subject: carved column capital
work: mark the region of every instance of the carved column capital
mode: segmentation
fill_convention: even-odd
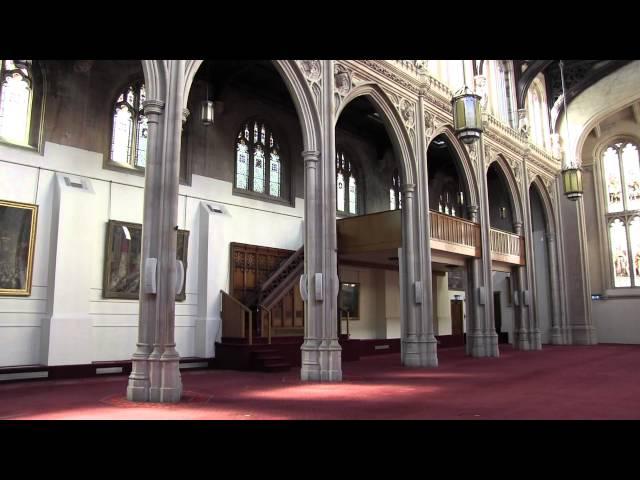
[[[152,99],[146,99],[143,103],[144,114],[148,117],[148,121],[152,123],[158,123],[158,116],[164,112],[165,104],[163,101]]]
[[[316,150],[309,151],[303,151],[302,154],[306,168],[315,168],[320,159],[320,152]]]
[[[522,235],[523,225],[523,223],[521,222],[515,222],[514,225],[515,233],[518,235]]]
[[[190,112],[188,108],[183,108],[182,115],[182,124],[184,125],[186,122],[190,114]]]
[[[405,183],[407,184],[402,184],[402,190],[403,194],[408,195],[413,195],[416,189],[415,184]]]

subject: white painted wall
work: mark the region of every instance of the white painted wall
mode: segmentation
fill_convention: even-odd
[[[636,344],[640,343],[640,317],[639,308],[640,300],[637,298],[610,298],[606,300],[592,301],[592,312],[598,340],[599,343],[607,343]]]
[[[349,325],[350,339],[373,339],[400,338],[400,304],[399,275],[397,271],[366,268],[358,268],[350,266],[339,266],[340,282],[351,282],[360,284],[360,316],[358,320],[350,320]],[[342,333],[347,334],[347,322],[345,318],[342,322]]]
[[[464,291],[453,290],[449,290],[448,285],[448,272],[443,275],[433,275],[436,282],[436,297],[434,300],[436,303],[436,316],[438,327],[438,336],[448,335],[452,335],[451,300],[456,300],[456,294],[463,302],[463,331],[466,332],[466,297]]]
[[[0,144],[0,199],[39,204],[32,295],[28,297],[0,297],[0,366],[42,364],[83,363],[71,348],[64,359],[48,358],[48,352],[53,350],[48,338],[56,338],[55,332],[43,332],[56,305],[49,305],[49,291],[59,283],[68,291],[80,292],[87,297],[86,318],[90,328],[89,343],[90,361],[128,360],[135,349],[138,321],[138,301],[102,298],[102,287],[106,226],[109,219],[142,223],[144,177],[102,168],[102,155],[89,151],[46,142],[44,155]],[[213,275],[219,282],[204,295],[210,303],[218,301],[220,287],[228,291],[229,273],[229,242],[239,242],[295,250],[303,244],[302,218],[303,214],[303,199],[295,198],[295,208],[232,195],[232,183],[194,175],[191,186],[179,186],[178,226],[189,231],[186,301],[176,303],[176,342],[178,351],[182,357],[201,356],[205,349],[197,346],[197,326],[204,321],[198,299],[206,293],[199,290],[200,208],[202,202],[223,205],[227,222],[222,223],[227,232],[210,245],[217,262],[211,262],[217,270]],[[54,182],[56,171],[86,177],[94,190],[92,213],[65,223],[65,235],[70,238],[75,234],[90,233],[94,239],[84,250],[75,252],[74,263],[89,265],[88,284],[68,284],[71,273],[60,274],[50,271],[53,260],[51,223],[54,216]],[[54,340],[60,346],[66,342],[64,335]]]

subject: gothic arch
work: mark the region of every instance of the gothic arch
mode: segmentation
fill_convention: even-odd
[[[506,180],[512,205],[512,210],[514,214],[514,223],[518,223],[523,224],[523,207],[522,200],[518,186],[518,182],[510,166],[502,154],[498,154],[494,159],[490,161],[489,166],[495,163],[503,175],[504,179]]]
[[[542,201],[544,209],[543,214],[545,218],[545,223],[547,228],[547,232],[551,235],[555,235],[556,230],[555,225],[553,209],[553,205],[546,187],[540,177],[537,174],[534,179],[530,183],[529,188],[534,187]]]
[[[476,178],[474,174],[474,169],[473,164],[466,150],[456,136],[452,126],[447,124],[439,127],[431,136],[427,145],[427,151],[430,144],[433,139],[440,135],[444,135],[449,143],[453,148],[456,153],[463,174],[464,180],[469,191],[469,204],[480,207],[480,199],[479,190]]]
[[[167,91],[167,65],[165,60],[141,60],[147,94],[147,98],[150,99],[164,101]]]
[[[359,97],[364,96],[369,100],[381,116],[384,122],[394,150],[394,154],[400,163],[401,169],[401,179],[403,184],[407,185],[411,184],[415,185],[417,180],[416,160],[407,131],[396,108],[387,95],[377,84],[370,83],[360,85],[352,90],[344,99],[337,111],[335,117],[336,124],[341,113],[349,103]]]
[[[304,149],[306,151],[319,151],[321,143],[321,138],[320,117],[313,99],[313,95],[302,73],[294,60],[273,60],[272,62],[279,73],[289,92],[296,109],[302,132]],[[194,77],[204,60],[187,60],[185,70],[185,86],[184,97],[185,107]]]

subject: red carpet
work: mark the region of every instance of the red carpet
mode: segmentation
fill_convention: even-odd
[[[32,381],[0,384],[0,419],[371,419],[640,419],[640,345],[600,345],[592,347],[545,346],[541,352],[521,352],[502,345],[499,359],[474,359],[466,356],[460,348],[442,350],[439,354],[440,367],[436,369],[409,369],[401,367],[399,354],[374,356],[343,364],[344,382],[335,384],[312,384],[299,382],[299,370],[282,373],[260,373],[216,370],[182,371],[184,395],[180,404],[145,404],[128,402],[125,397],[127,379],[125,375],[76,380]]]

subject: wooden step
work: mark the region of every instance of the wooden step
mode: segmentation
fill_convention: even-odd
[[[262,371],[267,372],[286,371],[290,370],[291,364],[282,360],[277,360],[271,361],[264,362],[260,369]]]

